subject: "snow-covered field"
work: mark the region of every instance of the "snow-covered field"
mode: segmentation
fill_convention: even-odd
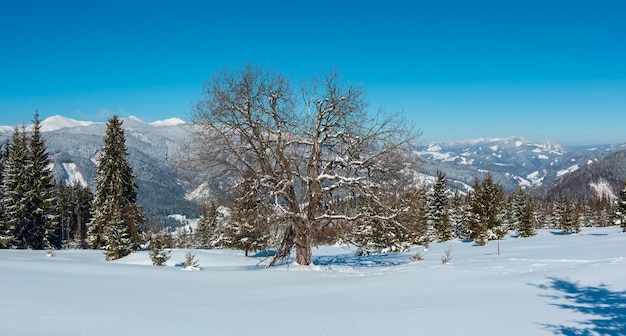
[[[410,258],[418,249],[409,253],[356,257],[353,251],[340,247],[314,248],[316,266],[306,267],[292,265],[266,269],[257,265],[261,259],[243,257],[242,252],[225,250],[194,251],[203,269],[199,271],[183,271],[174,265],[184,260],[185,250],[174,250],[168,267],[152,267],[147,252],[142,252],[114,262],[106,262],[100,251],[57,251],[55,257],[47,257],[45,251],[0,250],[0,335],[365,335],[626,335],[626,235],[618,227],[584,230],[581,235],[563,235],[543,229],[536,237],[524,239],[509,237],[500,242],[501,255],[497,255],[497,241],[481,248],[470,242],[435,243],[423,254],[425,261],[412,262]],[[452,262],[441,264],[444,251],[452,246]]]

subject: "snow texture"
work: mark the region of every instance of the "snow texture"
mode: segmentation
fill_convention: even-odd
[[[89,186],[86,180],[82,174],[78,169],[76,163],[61,163],[68,176],[66,182],[68,185],[73,186],[79,185],[85,187]]]
[[[410,252],[357,257],[353,249],[335,246],[314,249],[314,266],[304,267],[291,264],[269,269],[263,269],[264,258],[245,258],[241,252],[228,250],[193,250],[202,270],[194,272],[182,272],[174,265],[184,262],[185,250],[174,250],[167,267],[152,266],[147,250],[107,263],[101,251],[60,250],[52,257],[46,257],[46,251],[0,250],[0,282],[6,289],[2,296],[0,327],[2,335],[262,335],[506,335],[626,335],[626,236],[619,227],[583,229],[582,234],[565,235],[547,230],[540,230],[538,236],[527,238],[507,237],[499,243],[501,255],[497,255],[497,242],[480,247],[470,242],[456,241],[432,244],[427,252],[417,248]],[[452,261],[447,265],[440,262],[447,248],[451,248]],[[419,251],[425,261],[413,262],[410,257]]]

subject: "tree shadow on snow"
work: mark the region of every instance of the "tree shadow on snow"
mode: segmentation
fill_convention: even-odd
[[[537,287],[546,290],[554,290],[559,293],[545,296],[553,299],[558,302],[551,304],[557,307],[575,312],[584,314],[588,316],[587,320],[581,321],[576,321],[576,326],[545,324],[543,326],[554,333],[564,335],[626,335],[626,291],[611,291],[608,286],[601,284],[596,287],[590,286],[586,286],[566,280],[551,277],[549,283],[544,285],[537,285]]]
[[[313,264],[321,266],[340,266],[363,267],[379,267],[394,266],[408,264],[411,260],[406,254],[400,253],[390,253],[386,254],[378,254],[362,256],[354,254],[348,254],[314,257]]]

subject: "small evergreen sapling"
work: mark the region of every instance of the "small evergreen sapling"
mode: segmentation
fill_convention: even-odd
[[[150,244],[150,249],[149,254],[152,261],[153,265],[158,266],[166,266],[166,262],[170,259],[171,255],[171,250],[165,250],[165,238],[163,232],[159,232],[154,235],[153,239]]]
[[[196,271],[201,270],[199,263],[195,258],[195,254],[194,254],[189,250],[188,250],[185,255],[185,260],[182,265],[182,270],[189,271]]]

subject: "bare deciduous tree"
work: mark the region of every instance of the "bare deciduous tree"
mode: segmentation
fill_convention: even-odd
[[[282,243],[271,265],[286,257],[295,246],[297,264],[308,265],[312,263],[311,237],[316,226],[326,225],[331,221],[351,222],[365,217],[390,219],[400,211],[385,200],[385,191],[403,183],[407,161],[404,156],[417,133],[409,131],[400,115],[386,115],[381,111],[372,115],[367,112],[361,87],[341,84],[335,72],[331,72],[320,79],[314,79],[300,91],[302,100],[285,77],[261,68],[249,65],[239,70],[223,70],[205,83],[203,96],[193,110],[194,123],[199,126],[193,141],[186,147],[184,165],[190,169],[209,173],[212,177],[234,186],[246,175],[246,182],[254,185],[258,198],[272,205],[274,219],[286,224]],[[337,199],[347,200],[364,196],[378,205],[375,213],[368,210],[374,208],[344,210],[346,206],[334,207]]]

